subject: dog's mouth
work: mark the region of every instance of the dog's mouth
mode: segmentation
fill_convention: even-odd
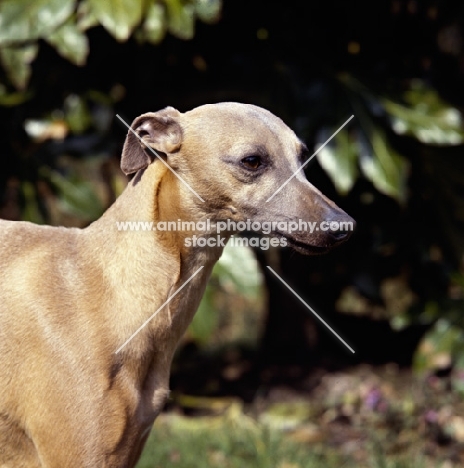
[[[300,253],[306,255],[317,255],[326,253],[331,250],[331,246],[319,246],[313,245],[299,241],[281,232],[276,231],[274,235],[278,236],[287,240],[289,246],[290,246],[295,250]]]

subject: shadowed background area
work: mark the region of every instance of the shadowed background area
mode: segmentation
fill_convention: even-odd
[[[173,369],[171,400],[140,466],[321,466],[415,466],[460,466],[464,461],[464,423],[462,401],[464,390],[464,323],[463,319],[464,179],[464,4],[449,0],[314,1],[174,0],[39,0],[5,0],[0,3],[0,137],[2,143],[0,181],[0,218],[82,227],[99,217],[128,183],[118,167],[126,129],[114,116],[118,113],[129,122],[142,113],[171,105],[183,112],[201,104],[228,101],[252,103],[269,109],[293,128],[312,153],[353,113],[354,119],[306,166],[307,179],[358,221],[356,232],[347,244],[323,257],[304,257],[288,249],[228,249],[214,271],[202,305],[179,350]],[[271,265],[357,352],[352,355],[264,266]],[[283,439],[292,449],[280,449]]]

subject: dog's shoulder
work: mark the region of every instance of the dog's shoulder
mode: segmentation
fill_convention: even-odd
[[[0,257],[2,264],[8,263],[8,259],[20,256],[26,252],[31,252],[38,249],[43,251],[50,250],[62,243],[71,243],[76,233],[81,230],[44,225],[38,225],[30,222],[22,221],[14,221],[0,220]]]

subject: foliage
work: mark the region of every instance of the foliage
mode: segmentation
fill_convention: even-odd
[[[30,143],[27,150],[30,156],[25,163],[31,171],[36,172],[36,180],[19,180],[21,195],[22,219],[38,223],[49,223],[57,225],[83,226],[101,216],[109,201],[121,192],[127,183],[125,178],[116,167],[108,167],[107,181],[101,174],[102,167],[109,165],[108,157],[111,151],[111,145],[106,147],[101,144],[109,133],[114,105],[117,98],[97,92],[89,92],[80,96],[72,94],[66,97],[61,108],[56,108],[39,118],[29,118],[24,121],[24,129]],[[44,150],[52,156],[46,161],[42,161],[37,157]]]
[[[416,352],[414,366],[417,371],[423,374],[445,370],[452,368],[451,379],[451,384],[456,391],[464,395],[464,331],[462,327],[451,324],[446,315],[439,319],[425,336]]]
[[[345,467],[368,466],[372,468],[454,467],[461,466],[463,458],[462,445],[464,438],[463,404],[458,395],[447,390],[446,378],[417,379],[391,365],[374,370],[364,365],[346,372],[327,373],[321,377],[313,390],[300,393],[293,388],[282,386],[271,389],[266,398],[261,392],[254,402],[246,407],[237,397],[210,398],[174,394],[171,403],[176,410],[162,413],[155,423],[138,467],[153,467],[202,468],[220,466],[231,468],[240,467],[284,468]]]
[[[459,149],[464,143],[463,117],[461,111],[441,98],[436,91],[424,82],[416,79],[412,80],[400,96],[394,97],[375,93],[350,75],[342,74],[339,83],[346,100],[337,110],[337,115],[353,113],[355,117],[352,122],[335,136],[333,140],[318,153],[318,162],[327,173],[338,192],[347,196],[361,177],[369,180],[378,191],[400,202],[407,218],[408,210],[412,210],[411,189],[411,164],[414,160],[417,168],[420,162],[404,151],[406,141],[416,141],[426,155],[434,154],[434,161],[429,174],[423,174],[422,184],[431,186],[437,184],[440,150]],[[430,324],[431,329],[421,341],[414,357],[414,368],[418,373],[433,372],[448,367],[453,369],[453,385],[462,390],[462,374],[464,366],[464,322],[462,318],[464,292],[462,274],[454,273],[442,254],[434,254],[440,260],[424,261],[437,249],[436,238],[426,250],[425,244],[413,248],[407,261],[415,264],[409,278],[400,273],[393,279],[391,273],[378,283],[384,310],[394,328],[402,329],[413,324]],[[455,190],[443,188],[432,195],[443,214],[441,219],[435,219],[429,214],[428,223],[442,224],[440,233],[450,239],[455,237],[461,239],[464,233],[459,223],[444,223],[445,219],[451,219],[464,209],[462,201]],[[434,280],[442,288],[440,297],[427,297],[434,290],[422,291],[419,298],[415,293],[422,276],[420,269],[431,267],[436,271]],[[462,177],[456,174],[460,169],[444,156],[440,173],[443,185],[462,184]],[[362,305],[366,300],[355,293],[347,308],[369,311],[369,316],[375,316],[375,310],[380,307],[371,303],[366,307]],[[401,293],[409,295],[410,299],[402,303],[398,299],[398,287],[389,292],[381,289],[389,283],[396,281],[401,285]],[[320,128],[316,141],[323,143],[338,126]],[[399,250],[401,242],[397,235],[389,238],[385,228],[383,243]],[[458,246],[453,252],[458,260],[464,251]],[[350,302],[348,294],[340,299]],[[449,291],[444,290],[446,282]]]
[[[436,91],[427,86],[421,80],[412,80],[410,89],[404,93],[402,102],[396,102],[387,98],[382,99],[384,108],[389,115],[393,130],[400,135],[410,135],[427,144],[440,145],[458,145],[464,143],[463,117],[460,111],[443,100]]]
[[[464,303],[462,299],[429,302],[417,318],[424,322],[428,321],[433,324],[422,340],[415,353],[413,365],[415,370],[422,375],[428,375],[442,372],[450,374],[450,382],[453,389],[464,396],[464,328],[462,314]],[[455,274],[452,279],[452,283],[455,290],[464,290],[464,276]]]
[[[321,466],[340,466],[342,458],[340,454],[311,452],[304,450],[304,446],[285,439],[279,432],[257,424],[250,418],[244,415],[239,408],[232,406],[224,416],[196,418],[185,418],[174,415],[162,415],[156,423],[140,462],[137,468],[160,467],[169,466],[183,468],[223,466],[229,468],[293,468],[300,467],[309,468]]]
[[[329,175],[340,194],[347,194],[353,187],[360,174],[369,179],[380,192],[392,197],[404,204],[408,195],[407,188],[410,164],[407,158],[393,147],[387,132],[392,131],[400,135],[413,136],[423,143],[443,146],[464,144],[463,118],[460,111],[439,97],[435,91],[419,80],[412,81],[409,89],[405,91],[400,101],[375,94],[352,77],[342,74],[341,80],[348,102],[347,111],[353,112],[355,116],[353,123],[338,133],[333,140],[318,153],[318,161]],[[317,140],[322,143],[337,129],[324,127],[319,132]]]
[[[342,249],[319,264],[317,259],[293,262],[281,251],[276,262],[288,261],[287,275],[293,275],[330,312],[338,304],[350,302],[373,318],[386,317],[395,329],[422,323],[431,327],[415,357],[416,368],[436,372],[436,362],[450,362],[454,373],[461,369],[463,320],[456,311],[462,310],[462,286],[454,286],[452,275],[462,254],[462,147],[464,139],[459,86],[446,87],[451,68],[441,66],[458,55],[441,54],[429,44],[440,44],[439,28],[446,27],[446,7],[440,7],[441,23],[421,28],[429,35],[428,41],[418,41],[415,51],[381,47],[369,22],[353,26],[364,39],[361,49],[350,47],[352,30],[345,30],[324,2],[250,3],[227,2],[228,13],[218,27],[187,44],[177,39],[192,39],[199,21],[210,23],[218,20],[222,3],[218,0],[37,0],[5,0],[0,3],[0,79],[0,107],[5,124],[2,129],[4,166],[0,178],[8,202],[18,209],[6,217],[67,225],[85,225],[99,215],[127,183],[116,166],[123,135],[113,121],[116,111],[131,115],[145,107],[178,103],[179,108],[227,99],[255,102],[282,116],[315,151],[350,115],[356,116],[318,155],[317,160],[331,180],[321,189],[335,199],[342,194],[336,201],[358,220],[358,231],[350,242],[351,257]],[[240,255],[229,264],[218,264],[189,336],[199,344],[223,339],[224,316],[242,317],[263,319],[264,286],[253,281],[254,294],[249,295],[242,278],[230,269],[246,260]],[[434,8],[393,2],[402,14],[382,15],[383,34],[393,30],[395,42],[409,47],[415,25],[428,24]],[[406,67],[416,57],[436,59],[438,53],[438,61],[432,69]],[[435,247],[444,258],[435,264],[436,275],[429,273],[425,259]],[[392,300],[398,289],[385,293],[394,282],[415,299],[404,303]],[[359,17],[351,1],[337,3],[353,19]],[[330,35],[330,41],[312,40],[311,31]],[[402,34],[392,26],[400,18],[408,26]],[[117,69],[106,70],[107,57],[116,57]],[[361,9],[375,11],[379,2],[365,2]],[[435,276],[442,280],[443,286],[434,296]],[[293,332],[304,328],[292,315]],[[423,9],[421,19],[411,12],[414,6]],[[286,301],[279,304],[282,314],[288,314]],[[379,46],[369,55],[369,42]],[[280,333],[293,342],[293,333]],[[57,61],[54,50],[65,59]],[[322,49],[320,64],[316,50]],[[308,50],[300,53],[302,43]],[[453,76],[460,77],[457,66]],[[247,330],[257,330],[256,323]]]
[[[54,47],[60,55],[76,65],[84,65],[89,52],[89,45],[86,33],[90,28],[101,25],[118,41],[126,41],[133,33],[138,41],[158,44],[168,32],[182,39],[191,39],[194,35],[196,18],[206,22],[216,22],[219,16],[221,7],[221,0],[111,0],[43,0],[31,2],[30,0],[4,0],[0,5],[0,60],[8,75],[9,81],[19,90],[26,89],[31,73],[31,65],[39,51],[38,41],[42,39]],[[6,104],[13,99],[3,86],[0,90],[1,103]]]
[[[217,336],[220,325],[222,329],[226,324],[220,322],[222,317],[229,315],[236,322],[242,317],[243,321],[237,333],[232,333],[229,326],[228,339],[243,339],[250,330],[250,321],[255,322],[262,304],[262,298],[264,294],[264,287],[262,275],[259,270],[259,266],[250,248],[246,247],[232,247],[227,243],[222,255],[214,268],[204,296],[197,312],[189,329],[189,337],[201,345],[208,343],[215,345],[213,337]]]

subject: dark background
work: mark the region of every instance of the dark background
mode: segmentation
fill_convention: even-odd
[[[285,249],[274,254],[282,276],[357,350],[354,356],[263,268],[267,289],[267,314],[257,349],[240,349],[233,359],[251,364],[238,381],[223,380],[215,393],[238,393],[250,401],[260,380],[296,381],[318,366],[332,371],[361,363],[382,364],[393,362],[409,370],[420,342],[429,335],[437,350],[444,347],[450,358],[440,367],[428,361],[421,369],[448,374],[464,366],[462,257],[463,253],[463,143],[460,123],[457,142],[447,141],[446,136],[434,143],[420,141],[417,135],[442,111],[462,111],[464,100],[463,2],[457,1],[344,1],[262,1],[224,0],[220,17],[209,24],[197,20],[194,38],[185,41],[168,32],[159,44],[142,43],[133,37],[119,43],[100,25],[86,31],[90,48],[85,65],[77,66],[63,58],[42,38],[29,82],[22,89],[14,86],[4,69],[1,73],[2,93],[19,98],[0,107],[1,170],[0,175],[0,216],[8,219],[85,226],[113,201],[123,180],[117,165],[126,130],[114,116],[117,112],[129,121],[141,113],[171,105],[183,112],[203,103],[237,101],[261,105],[282,118],[313,149],[325,130],[328,136],[352,114],[356,115],[347,132],[358,169],[349,193],[339,194],[329,174],[314,160],[306,169],[308,179],[357,220],[357,231],[348,243],[325,257],[304,257]],[[192,340],[179,353],[188,365],[177,365],[172,386],[188,392],[204,392],[207,380],[229,359],[225,354],[203,356],[200,347]],[[380,189],[382,174],[370,178],[359,169],[358,143],[368,144],[370,159],[380,158],[372,142],[377,134],[404,162],[401,179],[390,194]],[[393,127],[394,115],[384,106],[384,98],[416,110],[432,96],[438,101],[435,115],[428,115],[408,133],[400,135]],[[45,122],[50,135],[34,139],[24,131],[29,118]],[[435,326],[440,319],[458,333],[450,343],[443,344]],[[337,302],[347,289],[363,311],[357,314]],[[413,105],[405,96],[419,84],[419,100]],[[192,380],[189,371],[196,362],[204,372]],[[262,267],[269,263],[269,253],[255,252]],[[67,135],[62,140],[54,132],[64,127]],[[390,279],[399,289],[384,290]],[[333,149],[343,159],[343,147]],[[411,300],[395,302],[402,294]],[[96,196],[90,189],[97,184]]]

